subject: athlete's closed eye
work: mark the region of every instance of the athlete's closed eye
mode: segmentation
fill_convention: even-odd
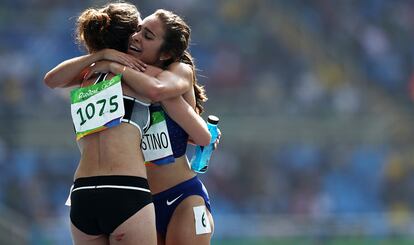
[[[151,39],[151,40],[155,38],[155,34],[148,29],[149,28],[144,28],[144,37],[147,39]]]

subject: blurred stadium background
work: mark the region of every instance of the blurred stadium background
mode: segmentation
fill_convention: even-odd
[[[406,0],[285,0],[175,0],[133,1],[145,17],[159,7],[169,9],[183,15],[192,28],[192,51],[199,69],[199,80],[205,85],[210,99],[206,104],[207,114],[217,114],[221,119],[222,141],[212,160],[209,172],[202,177],[211,195],[216,227],[213,244],[414,244],[414,220],[412,214],[414,207],[414,137],[413,127],[414,69],[414,1]],[[73,136],[68,100],[68,90],[49,90],[42,83],[44,73],[63,60],[84,53],[74,42],[73,35],[75,18],[85,7],[102,5],[105,1],[29,0],[2,0],[0,4],[0,185],[0,244],[70,244],[68,208],[64,206],[79,155]]]

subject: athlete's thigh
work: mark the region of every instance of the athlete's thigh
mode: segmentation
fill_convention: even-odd
[[[211,237],[214,229],[214,225],[212,217],[210,213],[206,207],[206,214],[196,213],[201,217],[195,217],[196,214],[193,207],[206,206],[203,198],[199,196],[190,196],[185,199],[178,205],[173,214],[168,226],[167,230],[166,241],[165,245],[194,245],[192,244],[203,245],[210,244]],[[197,234],[196,227],[196,219],[201,224],[205,225],[205,229],[209,224],[210,232],[201,234]]]
[[[89,235],[81,231],[77,228],[71,223],[71,229],[73,244],[76,245],[107,245],[109,244],[109,240],[107,236],[103,235]]]
[[[156,233],[155,216],[154,206],[153,203],[150,203],[136,213],[120,225],[114,231],[110,236],[110,245],[134,245],[138,244],[147,245],[156,245],[157,243]]]

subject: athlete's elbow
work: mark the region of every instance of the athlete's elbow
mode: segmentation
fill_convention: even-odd
[[[44,77],[43,81],[46,86],[50,88],[55,88],[56,86],[55,81],[54,83],[53,75],[52,75],[49,73],[47,73]]]
[[[149,99],[153,102],[158,102],[162,101],[160,99],[159,93],[156,90],[152,89],[148,91],[147,95],[148,99]]]
[[[205,146],[209,145],[211,140],[211,136],[209,132],[208,132],[206,133],[205,133],[201,135],[199,136],[201,137],[198,137],[196,144],[201,146]]]
[[[161,85],[155,85],[153,86],[152,86],[147,95],[150,100],[154,102],[160,102],[163,98],[163,86]]]

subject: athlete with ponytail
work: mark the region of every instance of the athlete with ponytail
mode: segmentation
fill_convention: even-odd
[[[164,159],[155,159],[148,153],[150,162],[147,166],[147,173],[151,191],[153,195],[156,213],[158,240],[158,244],[178,244],[182,245],[189,244],[210,244],[214,226],[207,190],[197,176],[190,168],[185,154],[188,137],[180,126],[167,120],[174,158],[169,160]],[[155,100],[162,100],[167,97],[181,95],[200,114],[203,110],[202,104],[207,98],[202,87],[197,84],[194,64],[188,49],[190,38],[190,28],[180,17],[173,13],[165,10],[157,10],[155,13],[145,18],[139,28],[138,32],[132,36],[128,53],[132,54],[147,64],[154,64],[165,70],[154,78],[141,79],[147,75],[129,69],[131,78],[135,75],[135,80],[141,80],[142,83],[129,84],[132,88],[135,84],[137,92],[144,82],[152,81],[153,88],[149,87],[147,91],[148,95],[154,92]],[[116,66],[114,71],[121,68]]]

